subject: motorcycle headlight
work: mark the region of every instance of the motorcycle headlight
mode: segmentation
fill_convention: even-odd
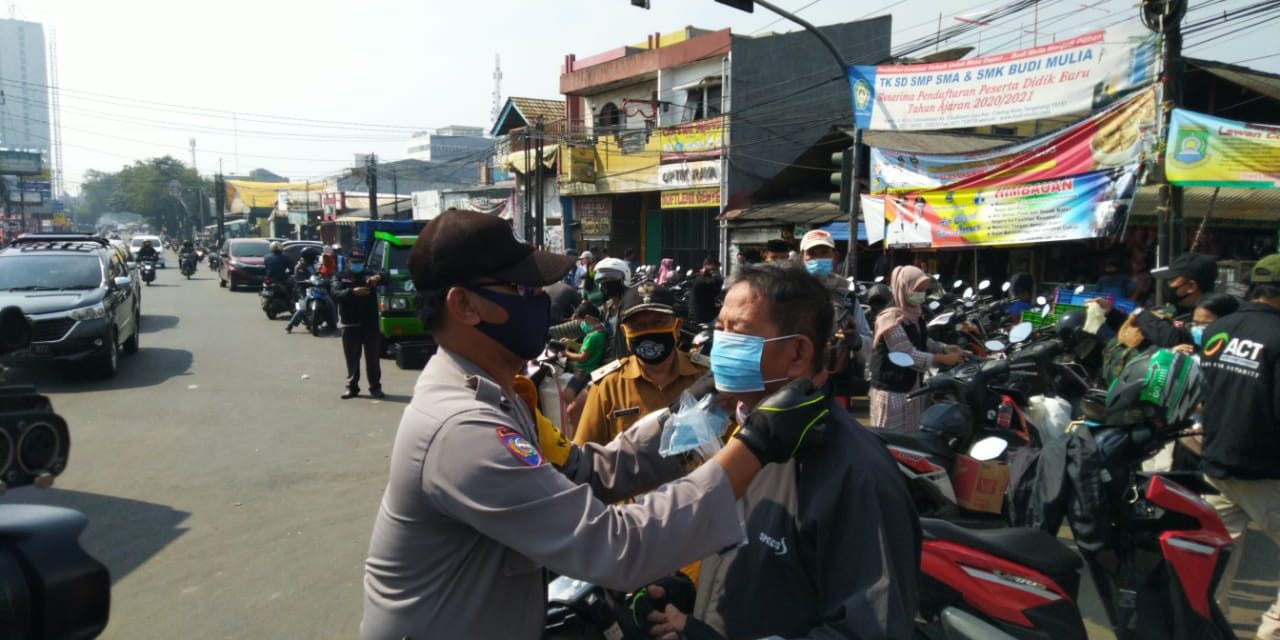
[[[68,314],[70,318],[78,321],[82,321],[96,319],[106,317],[107,314],[105,306],[101,303],[73,310]]]
[[[388,301],[388,308],[391,310],[407,310],[409,305],[407,298],[400,298],[390,298]]]

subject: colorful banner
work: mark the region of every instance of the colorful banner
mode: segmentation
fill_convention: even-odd
[[[671,190],[660,192],[660,208],[666,209],[720,207],[720,191],[718,187]]]
[[[936,130],[994,125],[1090,112],[1137,87],[1153,83],[1156,71],[1156,35],[1138,23],[1086,34],[1076,38],[1042,46],[968,60],[909,65],[853,66],[847,71],[853,98],[856,126],[861,129],[886,130]]]
[[[1169,182],[1177,185],[1252,188],[1280,188],[1280,127],[1224,119],[1175,108],[1172,113],[1166,155],[1166,177]]]
[[[940,188],[947,184],[949,189],[1028,182],[1077,175],[1093,171],[1122,167],[1141,160],[1153,149],[1157,134],[1155,90],[1151,88],[1140,92],[1109,108],[1060,131],[1025,142],[967,154],[915,154],[887,149],[872,148],[870,161],[872,193],[915,191]]]
[[[723,141],[723,118],[717,117],[661,129],[658,133],[662,162],[675,160],[715,158],[719,157]]]
[[[1120,224],[1135,189],[1138,164],[1121,169],[1093,172],[1065,178],[1014,185],[986,186],[944,191],[931,191],[913,194],[884,196],[885,234],[887,246],[945,248],[1006,245],[1103,237],[1112,234]]]

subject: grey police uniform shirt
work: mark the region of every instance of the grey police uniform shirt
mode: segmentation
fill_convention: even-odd
[[[620,591],[639,587],[694,560],[742,541],[745,532],[728,478],[718,463],[703,464],[683,479],[681,463],[657,456],[661,427],[657,420],[646,421],[606,446],[575,447],[562,471],[544,460],[536,449],[536,427],[521,400],[505,397],[499,386],[471,363],[441,347],[419,377],[412,401],[405,411],[393,446],[388,484],[375,521],[364,578],[364,614],[360,632],[364,639],[489,638],[540,638],[546,609],[543,568]],[[630,504],[603,503],[652,489],[668,479],[670,483]]]

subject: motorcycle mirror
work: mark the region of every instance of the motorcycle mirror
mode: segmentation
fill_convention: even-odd
[[[1002,284],[1001,289],[1002,292],[1006,292],[1006,293],[1010,290],[1011,286],[1010,282],[1007,281]]]
[[[986,461],[993,460],[1001,455],[1008,448],[1008,442],[1001,438],[992,436],[978,440],[970,449],[969,456],[981,461]]]
[[[687,277],[691,277],[694,275],[694,271],[691,269],[686,271],[685,276]]]
[[[934,273],[931,277],[935,282],[940,282],[940,278],[941,278],[940,274],[939,274]]]
[[[990,280],[985,279],[979,282],[978,289],[980,291],[984,291],[989,288],[991,284]]]
[[[990,352],[997,353],[1004,351],[1007,345],[998,340],[989,340],[984,343],[984,347]]]
[[[894,365],[900,367],[908,368],[914,366],[914,360],[908,353],[902,352],[889,352],[888,357],[889,361]]]
[[[1028,339],[1033,331],[1033,326],[1028,322],[1023,322],[1014,326],[1009,333],[1009,338],[1011,343],[1020,343]]]
[[[1074,293],[1079,294],[1084,292],[1085,290],[1085,286],[1083,285],[1079,285],[1074,289]]]
[[[884,276],[877,276],[874,280],[875,283],[881,283],[885,280]]]
[[[1041,307],[1041,318],[1047,318],[1050,314],[1051,309],[1050,305],[1046,304]]]
[[[974,291],[972,287],[967,287],[963,292],[963,298],[972,298],[974,294]]]
[[[935,311],[942,305],[936,300],[931,300],[928,305],[930,311]]]
[[[1044,296],[1040,296],[1036,298],[1036,304],[1042,306],[1047,304],[1048,302],[1047,298]]]
[[[971,300],[966,300],[964,303],[964,307],[968,309],[970,309],[974,307],[974,302]]]
[[[953,289],[958,290],[960,290],[964,285],[965,284],[963,280],[962,280],[957,279],[953,284]]]

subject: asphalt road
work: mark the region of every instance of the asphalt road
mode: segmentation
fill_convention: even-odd
[[[104,382],[61,371],[20,371],[16,381],[34,381],[71,425],[73,447],[68,469],[51,490],[22,489],[9,492],[0,501],[64,505],[86,513],[91,523],[81,539],[87,550],[109,567],[113,581],[111,620],[103,638],[354,638],[361,614],[361,572],[373,518],[385,482],[387,459],[396,426],[417,375],[383,360],[385,400],[339,400],[345,377],[337,338],[284,333],[285,320],[268,321],[258,306],[256,292],[230,293],[218,287],[216,276],[203,265],[194,279],[185,281],[173,267],[159,271],[155,285],[144,289],[141,353],[122,358],[119,377]],[[1231,599],[1240,637],[1250,637],[1254,621],[1275,595],[1277,548],[1261,535],[1249,535],[1240,580]],[[1089,619],[1090,637],[1112,637],[1087,579],[1082,581],[1081,605]]]

